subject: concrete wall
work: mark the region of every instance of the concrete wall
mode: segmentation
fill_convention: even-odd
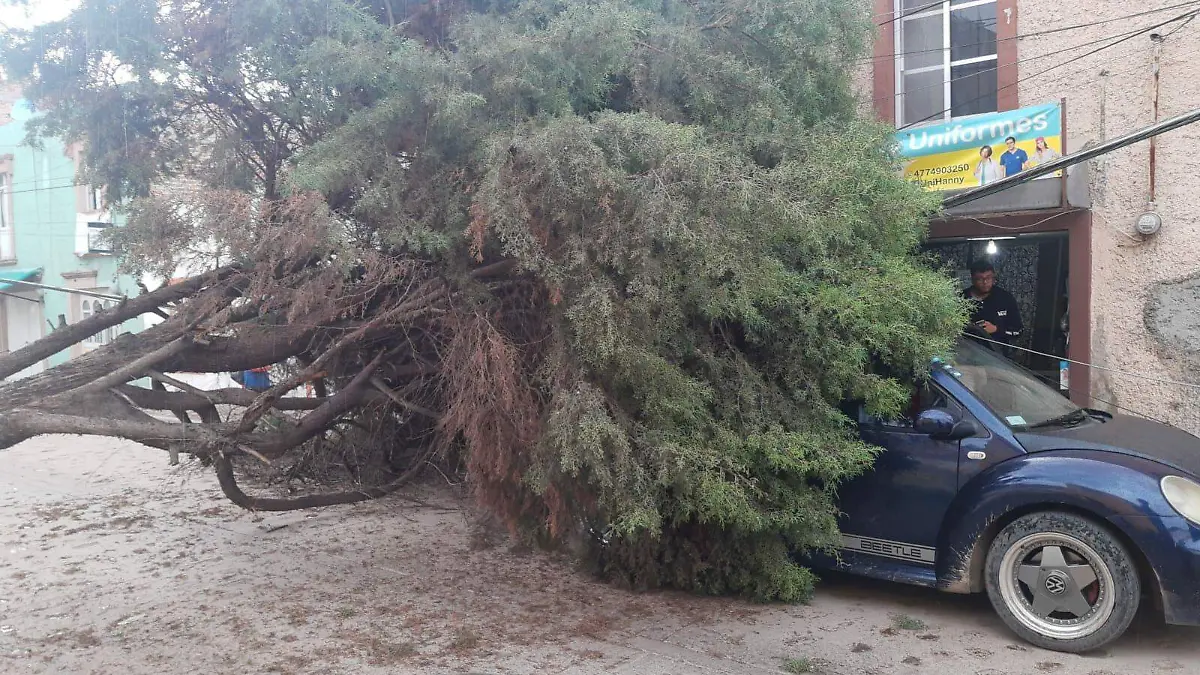
[[[1199,124],[1157,138],[1157,211],[1165,221],[1159,234],[1144,239],[1132,228],[1137,216],[1147,209],[1149,198],[1149,142],[1143,142],[1095,160],[1090,168],[1093,205],[1092,284],[1092,362],[1098,366],[1135,373],[1143,377],[1092,369],[1094,397],[1200,432],[1200,390],[1143,379],[1200,381],[1200,286],[1179,286],[1177,282],[1200,276],[1200,128]],[[1154,41],[1146,34],[1036,77],[1038,73],[1106,44],[1106,38],[1159,23],[1183,12],[1185,8],[1019,41],[1020,103],[1023,107],[1066,97],[1069,151],[1153,124]],[[1199,19],[1169,35],[1179,24],[1162,27],[1159,93],[1160,120],[1200,107],[1200,23]],[[1171,1],[1021,0],[1017,11],[1020,35],[1059,27],[1106,20],[1179,3]]]

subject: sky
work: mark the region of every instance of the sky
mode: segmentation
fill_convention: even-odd
[[[0,24],[13,28],[21,28],[26,29],[46,22],[64,19],[74,7],[78,5],[78,0],[28,0],[24,3],[16,2],[12,0],[0,0]]]

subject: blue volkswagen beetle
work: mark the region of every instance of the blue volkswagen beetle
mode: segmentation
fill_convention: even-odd
[[[840,554],[811,561],[816,566],[957,593],[987,592],[996,611],[1013,631],[1036,646],[1070,653],[1099,648],[1124,633],[1144,600],[1154,604],[1170,624],[1200,625],[1200,439],[1172,427],[1136,418],[1079,408],[1027,371],[976,340],[962,338],[951,361],[935,361],[930,378],[915,387],[911,409],[899,419],[876,419],[857,409],[862,438],[884,449],[873,470],[840,488],[842,543]]]

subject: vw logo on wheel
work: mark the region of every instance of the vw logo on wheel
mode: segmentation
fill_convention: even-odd
[[[1059,595],[1065,592],[1067,588],[1067,582],[1068,578],[1066,574],[1060,571],[1056,570],[1050,572],[1047,576],[1044,583],[1047,591],[1053,595]]]

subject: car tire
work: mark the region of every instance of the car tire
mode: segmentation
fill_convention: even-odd
[[[1124,545],[1104,527],[1088,519],[1067,512],[1041,512],[1020,517],[1000,531],[989,547],[985,570],[987,592],[996,612],[1013,631],[1033,645],[1055,651],[1077,653],[1098,649],[1121,636],[1136,616],[1141,596],[1141,583],[1134,560]]]

